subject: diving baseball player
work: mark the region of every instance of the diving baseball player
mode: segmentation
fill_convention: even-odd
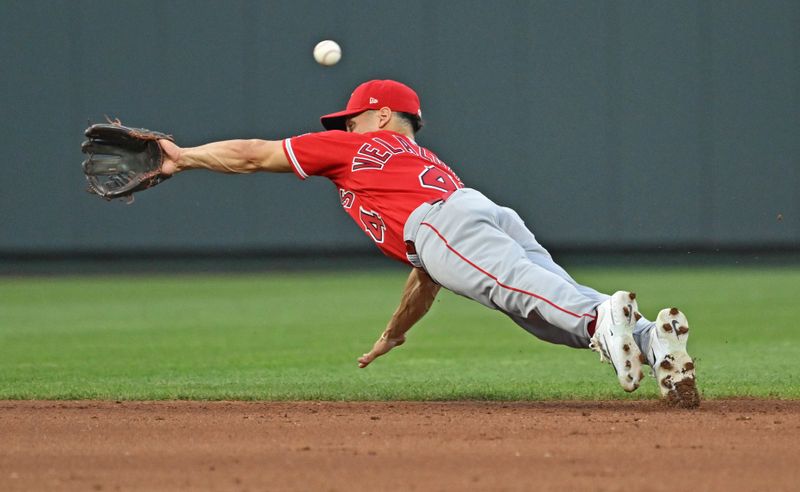
[[[549,342],[593,350],[612,364],[624,391],[636,390],[644,376],[642,364],[650,364],[665,400],[678,406],[693,407],[699,404],[693,362],[686,350],[689,326],[685,315],[676,308],[663,309],[652,323],[639,314],[635,293],[620,290],[609,297],[577,282],[555,262],[513,210],[496,204],[474,188],[466,187],[452,169],[414,139],[422,124],[419,97],[410,87],[392,80],[371,80],[355,88],[344,110],[320,118],[326,131],[277,140],[235,140],[215,142],[192,148],[181,148],[169,140],[158,141],[167,156],[161,170],[168,174],[199,168],[225,173],[294,172],[302,181],[311,176],[324,176],[336,186],[343,209],[386,256],[412,266],[398,307],[372,349],[357,359],[360,368],[405,342],[407,331],[428,311],[441,286],[501,312],[530,333]]]

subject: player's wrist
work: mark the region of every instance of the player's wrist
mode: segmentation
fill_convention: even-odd
[[[169,140],[158,140],[163,153],[162,172],[169,174],[174,174],[181,171],[185,168],[183,156],[184,156],[184,150],[173,142]]]
[[[394,344],[400,343],[405,340],[405,333],[397,333],[387,329],[388,330],[384,331],[379,340],[391,343],[396,343]]]
[[[192,168],[191,163],[190,149],[186,148],[177,148],[173,160],[176,172],[179,172],[190,169]]]

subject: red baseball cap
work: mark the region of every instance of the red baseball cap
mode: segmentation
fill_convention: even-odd
[[[319,119],[326,130],[346,130],[345,123],[346,119],[369,110],[376,110],[386,106],[393,111],[415,114],[421,117],[420,101],[415,91],[406,85],[393,80],[371,80],[360,85],[354,90],[348,102],[345,110],[323,116]]]

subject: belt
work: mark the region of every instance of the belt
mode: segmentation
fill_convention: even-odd
[[[414,266],[418,266],[419,262],[418,256],[414,242],[410,240],[405,241],[406,253],[409,260]],[[420,263],[419,267],[421,267]]]

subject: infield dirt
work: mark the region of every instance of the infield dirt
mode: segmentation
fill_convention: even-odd
[[[744,400],[705,401],[698,410],[673,410],[656,401],[595,402],[207,402],[74,402],[0,401],[0,491],[55,490],[221,490],[312,490],[316,491],[383,490],[709,490],[796,490],[800,479],[800,401]]]

